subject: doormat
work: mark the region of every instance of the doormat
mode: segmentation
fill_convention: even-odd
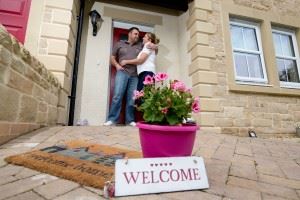
[[[123,149],[107,146],[108,145],[92,144],[81,140],[73,140],[61,145],[57,145],[17,155],[12,156],[5,158],[5,161],[9,163],[22,166],[46,173],[76,182],[82,185],[103,189],[106,181],[112,181],[114,174],[115,161],[118,159],[129,158],[139,158],[142,156],[140,152]]]

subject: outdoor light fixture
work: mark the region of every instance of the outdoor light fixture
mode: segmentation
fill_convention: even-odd
[[[90,11],[89,15],[91,19],[92,27],[93,25],[93,36],[96,36],[97,34],[98,28],[98,24],[100,27],[100,23],[104,21],[103,20],[100,14],[95,10],[91,11]]]

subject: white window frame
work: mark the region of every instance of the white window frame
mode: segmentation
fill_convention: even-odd
[[[250,83],[248,84],[255,83],[259,83],[264,84],[268,83],[268,79],[266,71],[265,62],[262,47],[261,39],[260,28],[258,23],[241,20],[231,18],[230,21],[230,26],[233,25],[244,27],[251,28],[255,30],[256,37],[257,39],[258,51],[246,50],[232,47],[233,59],[234,67],[235,79],[236,81],[244,84],[245,83]],[[264,78],[248,78],[240,76],[237,75],[236,66],[234,56],[235,53],[240,53],[246,53],[258,55],[260,56],[262,70]],[[232,36],[230,32],[231,38]],[[231,44],[232,46],[232,41]]]
[[[295,60],[297,67],[299,79],[300,79],[300,60],[299,51],[297,43],[295,31],[290,29],[280,28],[276,27],[272,27],[272,36],[273,38],[273,33],[276,33],[291,36],[292,40],[293,49],[295,56],[296,57],[283,56],[277,56],[275,51],[276,60],[278,58],[284,59]],[[280,85],[281,87],[292,88],[300,88],[300,83],[288,82],[284,81],[280,81]],[[274,48],[275,46],[277,44],[274,44]],[[277,72],[278,72],[278,66],[277,68]],[[277,76],[279,79],[278,75],[277,73]]]

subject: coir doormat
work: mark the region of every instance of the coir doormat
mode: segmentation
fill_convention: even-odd
[[[80,184],[97,188],[102,189],[106,181],[111,181],[114,174],[114,167],[116,159],[129,158],[137,158],[141,157],[141,152],[133,151],[97,144],[91,144],[84,141],[80,141],[71,141],[67,142],[63,145],[59,145],[48,147],[46,148],[8,157],[5,160],[9,163],[22,166],[46,173],[66,179],[74,181]]]

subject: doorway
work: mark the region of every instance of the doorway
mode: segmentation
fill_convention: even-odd
[[[132,27],[137,27],[140,31],[140,41],[142,41],[142,39],[147,32],[153,32],[153,27],[146,26],[142,25],[134,24],[123,22],[117,21],[113,21],[112,42],[112,48],[118,41],[123,40],[127,40],[128,38],[128,29]],[[109,107],[110,107],[113,95],[116,72],[116,68],[114,66],[110,65],[110,79],[109,98]],[[126,99],[124,96],[122,103],[122,105],[119,119],[117,123],[118,124],[124,124],[125,122],[125,111]]]

